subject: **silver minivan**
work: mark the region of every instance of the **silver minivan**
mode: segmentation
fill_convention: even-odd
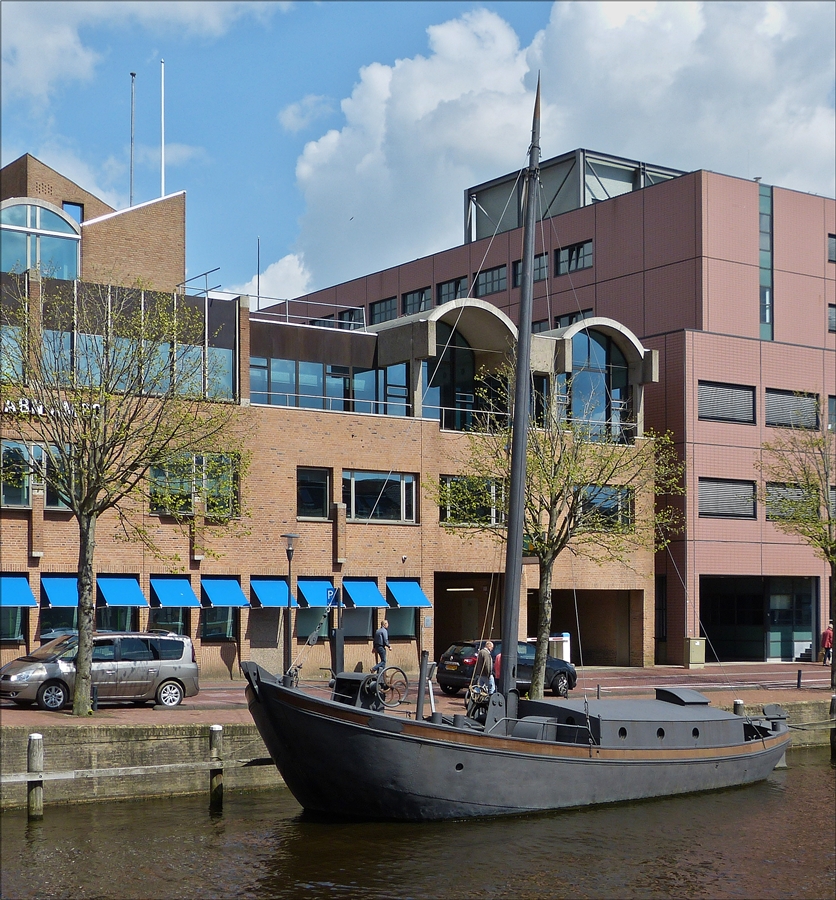
[[[199,676],[193,644],[189,638],[175,633],[110,632],[93,634],[92,687],[96,688],[98,700],[145,702],[153,700],[164,707],[176,707],[185,698],[199,693]],[[77,634],[69,634],[50,641],[28,655],[17,659],[0,668],[0,698],[9,699],[20,705],[29,705],[36,701],[41,709],[57,711],[63,708],[73,696],[78,638]]]

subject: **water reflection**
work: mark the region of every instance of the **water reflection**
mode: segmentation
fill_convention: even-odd
[[[288,792],[227,793],[223,815],[212,816],[205,797],[46,808],[44,821],[28,826],[24,811],[2,814],[2,898],[198,898],[397,897],[401,898],[606,897],[777,897],[818,898],[834,896],[834,777],[826,749],[791,752],[789,769],[778,771],[760,785],[717,793],[514,819],[428,824],[354,824],[323,821],[304,815]]]

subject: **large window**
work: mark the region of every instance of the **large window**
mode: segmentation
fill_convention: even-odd
[[[460,475],[441,475],[441,482],[439,518],[441,522],[460,525],[494,526],[503,523],[505,518],[505,499],[503,483],[486,478]]]
[[[555,317],[555,328],[565,328],[579,321],[593,317],[593,309],[585,309],[561,315]]]
[[[138,609],[134,607],[124,607],[98,606],[95,612],[95,622],[97,630],[110,632],[125,631],[138,631]]]
[[[415,523],[416,519],[416,476],[410,474],[352,471],[344,471],[342,475],[343,485],[343,501],[346,505],[348,519],[355,521],[378,521]]]
[[[829,303],[827,313],[827,319],[828,331],[831,333],[836,333],[836,305]]]
[[[828,262],[836,263],[836,235],[832,234],[828,234],[827,241],[827,256]]]
[[[41,445],[17,441],[3,441],[0,456],[0,505],[26,507],[31,506],[31,489],[33,485],[44,486],[44,505],[46,509],[64,510],[68,508],[67,503],[54,486],[54,454],[50,455]]]
[[[397,318],[397,297],[391,297],[378,301],[372,302],[369,306],[369,318],[370,324],[377,324]]]
[[[533,262],[533,280],[536,282],[548,279],[548,253],[535,255]],[[512,265],[512,286],[516,288],[520,286],[522,260],[515,260]]]
[[[367,640],[372,637],[374,630],[374,626],[373,609],[364,607],[365,608],[350,608],[342,610],[342,623],[344,636],[347,638],[359,638]]]
[[[0,243],[0,269],[4,272],[22,272],[36,267],[47,277],[63,280],[73,280],[78,277],[80,237],[79,226],[65,213],[38,204],[7,202],[0,212],[0,229],[2,236]]]
[[[417,633],[416,623],[419,610],[412,608],[390,608],[382,611],[389,624],[388,631],[391,638],[414,638]]]
[[[149,629],[158,629],[185,635],[190,634],[189,619],[189,609],[185,607],[152,607],[149,611]]]
[[[302,640],[309,640],[315,633],[317,641],[328,637],[328,618],[324,608],[300,608],[295,611],[297,639]]]
[[[477,297],[481,297],[506,290],[507,286],[507,265],[502,265],[478,273],[475,285],[476,289],[475,293]]]
[[[237,516],[240,510],[239,464],[235,455],[212,453],[198,456],[184,455],[168,460],[164,465],[154,466],[150,469],[150,508],[153,513],[180,516],[193,514],[196,497],[202,498],[207,518],[225,519]]]
[[[468,289],[468,281],[467,277],[461,277],[437,284],[437,304],[439,305],[457,299],[466,298]]]
[[[404,294],[402,306],[404,315],[408,315],[427,310],[431,308],[432,304],[432,294],[430,286],[419,290],[409,292]]]
[[[772,389],[766,389],[765,396],[765,421],[768,426],[788,427],[808,429],[816,429],[818,425],[818,396],[813,394]]]
[[[742,480],[699,478],[699,517],[709,517],[751,519],[756,518],[756,491],[754,482]]]
[[[212,607],[200,609],[200,640],[209,642],[218,641],[234,641],[238,638],[239,618],[239,609],[235,607]]]
[[[24,632],[26,624],[28,610],[23,607],[13,606],[9,607],[3,606],[0,609],[0,641],[20,642],[24,640]]]
[[[238,633],[239,611],[237,606],[211,606],[200,609],[200,641],[233,641],[238,639]]]
[[[586,438],[591,439],[609,437],[621,441],[630,439],[634,431],[633,425],[627,362],[623,352],[611,338],[601,332],[592,329],[579,331],[572,339],[572,355],[573,369],[568,386],[570,416],[575,422],[583,426]],[[558,394],[565,393],[558,379]]]
[[[330,489],[331,469],[299,467],[297,471],[297,516],[304,518],[328,519],[330,508]]]
[[[805,518],[818,518],[819,513],[816,496],[808,493],[799,485],[775,483],[767,483],[766,488],[766,519],[772,521]]]
[[[556,263],[556,275],[560,276],[574,271],[593,267],[593,241],[589,240],[584,242],[571,245],[555,251]]]
[[[599,485],[588,485],[582,490],[580,522],[582,529],[590,531],[626,531],[633,529],[634,519],[634,498],[632,489],[621,486]]]
[[[753,387],[741,386],[699,381],[698,386],[698,414],[700,419],[755,424],[755,392]]]

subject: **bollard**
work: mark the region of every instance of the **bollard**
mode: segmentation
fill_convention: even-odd
[[[733,702],[733,711],[734,715],[743,717],[745,714],[745,709],[743,700],[739,699],[735,699]]]
[[[802,674],[802,670],[798,670],[797,673],[797,689],[801,689]]]
[[[212,725],[209,732],[210,752],[210,765],[217,762],[218,768],[210,767],[210,811],[221,811],[223,803],[223,772],[222,761],[223,739],[223,725]]]
[[[98,685],[92,685],[91,689],[92,711],[98,711]]]
[[[28,740],[27,759],[27,772],[32,778],[27,781],[27,804],[29,821],[43,819],[43,766],[44,762],[43,737],[40,733],[31,733]]]
[[[600,700],[601,695],[601,691],[600,684],[598,684],[597,687],[597,699]]]
[[[832,694],[831,699],[829,713],[830,717],[833,722],[830,733],[831,757],[832,762],[836,763],[836,694]]]

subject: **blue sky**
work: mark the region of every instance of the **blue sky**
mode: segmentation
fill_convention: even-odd
[[[210,283],[255,293],[257,238],[261,240],[261,295],[289,298],[461,243],[464,189],[524,165],[537,71],[543,82],[543,156],[547,158],[580,146],[681,169],[707,169],[834,197],[834,104],[836,4],[829,2],[579,2],[294,2],[3,2],[0,8],[2,46],[1,164],[29,152],[119,209],[129,202],[130,72],[137,72],[134,203],[152,199],[160,193],[160,59],[165,59],[166,192],[187,191],[187,261],[189,277],[219,266]]]

